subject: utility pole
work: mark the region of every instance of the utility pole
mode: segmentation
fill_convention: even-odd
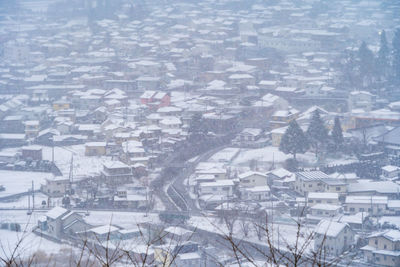
[[[34,188],[34,182],[32,179],[32,212],[34,209],[35,203]]]

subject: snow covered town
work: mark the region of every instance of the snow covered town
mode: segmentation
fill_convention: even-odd
[[[182,267],[225,266],[229,267],[318,266],[400,266],[400,3],[396,0],[198,0],[0,0],[0,266],[173,266]]]

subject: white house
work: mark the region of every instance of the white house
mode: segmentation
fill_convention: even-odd
[[[269,186],[265,185],[263,186],[258,186],[243,188],[241,191],[242,197],[241,195],[242,200],[247,200],[264,201],[269,199],[271,195],[270,194],[270,190]]]
[[[233,192],[234,182],[231,180],[219,180],[215,182],[201,183],[199,186],[199,194],[202,195],[208,194],[213,195],[224,195],[228,197],[229,197],[233,196]]]
[[[348,224],[326,220],[321,220],[315,229],[314,252],[321,252],[322,256],[337,256],[341,255],[344,251],[348,250],[353,243],[354,245],[354,233]]]
[[[347,196],[345,202],[345,211],[351,213],[349,214],[354,214],[358,212],[368,212],[369,214],[374,216],[379,215],[383,215],[388,212],[387,211],[388,199],[386,196]]]
[[[324,204],[337,205],[339,202],[339,197],[338,193],[315,192],[310,192],[309,194],[308,192],[307,200],[308,206],[312,207],[313,206],[317,204]]]
[[[388,179],[396,178],[398,177],[400,172],[400,168],[396,166],[391,165],[387,165],[383,167],[382,168],[382,177]]]
[[[244,187],[267,186],[267,175],[263,174],[264,173],[250,171],[238,175],[238,177],[240,181],[240,185]]]

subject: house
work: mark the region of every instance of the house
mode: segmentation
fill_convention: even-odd
[[[211,168],[196,170],[196,174],[199,175],[208,175],[215,176],[213,177],[217,180],[223,180],[228,178],[227,175],[227,170],[223,168],[221,168],[217,166],[212,166]]]
[[[164,266],[162,265],[171,266],[175,266],[179,267],[183,266],[187,267],[196,266],[201,266],[200,264],[198,265],[198,260],[196,254],[188,254],[191,253],[198,253],[198,244],[190,241],[181,240],[180,242],[172,240],[166,244],[162,244],[160,245],[154,246],[154,255],[156,266]],[[178,262],[174,262],[172,258],[176,258],[180,255],[182,255],[179,262],[181,264],[177,264]],[[193,263],[194,265],[189,265]]]
[[[240,191],[241,193],[241,198],[242,200],[255,201],[264,201],[270,199],[271,195],[270,193],[270,189],[268,185],[264,185],[262,186],[246,187],[241,189]]]
[[[27,138],[33,138],[37,137],[38,134],[40,130],[40,122],[36,120],[30,120],[32,121],[27,121],[23,124],[25,124],[25,134]]]
[[[41,161],[42,159],[43,151],[42,147],[34,145],[29,145],[31,146],[26,146],[22,147],[22,158],[25,159],[36,160]]]
[[[168,93],[156,91],[145,91],[141,96],[140,98],[141,104],[144,104],[155,109],[168,106],[170,105],[171,99],[170,95]]]
[[[336,256],[336,257],[340,255],[344,252],[348,250],[354,243],[354,238],[355,234],[348,224],[326,220],[321,220],[315,229],[314,250],[316,253],[320,252],[323,257]]]
[[[318,204],[322,204],[335,205],[339,204],[339,194],[337,193],[317,192],[309,192],[307,196],[307,203],[309,207],[311,207]]]
[[[345,214],[344,215],[340,215],[337,221],[340,222],[349,224],[349,225],[352,229],[356,229],[360,230],[363,229],[363,226],[365,222],[369,219],[369,214],[366,212],[360,212],[353,214],[349,215]]]
[[[375,216],[383,215],[387,213],[388,198],[385,196],[347,196],[345,200],[344,207],[345,211],[351,214],[354,214],[358,212],[368,212],[370,215]]]
[[[342,207],[338,205],[324,204],[316,204],[309,209],[309,214],[307,214],[307,220],[312,223],[316,223],[320,222],[320,220],[328,218],[332,218],[337,216],[341,213],[342,209]]]
[[[69,109],[71,109],[72,106],[70,102],[66,100],[62,99],[55,101],[52,103],[52,107],[54,111],[64,110]]]
[[[24,132],[25,126],[23,123],[24,117],[20,115],[15,115],[11,116],[7,116],[1,121],[0,125],[0,129],[2,133],[20,133]]]
[[[59,240],[63,238],[67,235],[73,235],[77,233],[85,230],[91,227],[90,225],[85,222],[80,214],[76,212],[71,211],[61,207],[55,207],[46,213],[45,218],[38,221],[38,225],[39,229],[48,235]]]
[[[126,209],[142,209],[146,207],[148,203],[146,195],[144,195],[132,192],[125,190],[125,194],[121,194],[119,191],[113,200],[115,208]]]
[[[348,101],[348,108],[350,111],[354,109],[362,109],[366,111],[368,111],[372,110],[373,106],[374,105],[376,100],[376,96],[368,92],[364,91],[354,91],[349,94]]]
[[[278,110],[273,113],[270,120],[270,128],[273,129],[274,129],[286,126],[294,119],[298,118],[298,117],[300,113],[299,111],[293,108],[289,108],[286,110]]]
[[[324,173],[320,171],[309,171],[307,172],[297,172],[296,174],[295,191],[303,195],[307,195],[310,192],[324,192],[325,186],[322,180],[331,179],[331,177]]]
[[[386,152],[387,152],[391,155],[395,156],[399,156],[400,154],[400,127],[396,127],[391,130],[373,139],[374,141],[378,143],[378,145],[385,148]]]
[[[104,163],[103,164],[103,169],[101,172],[101,176],[105,181],[106,183],[114,185],[120,184],[124,184],[132,182],[133,177],[133,173],[131,167],[120,161],[109,161]]]
[[[291,172],[290,172],[283,168],[279,168],[271,171],[267,173],[267,177],[268,185],[269,185],[274,189],[283,190],[287,190],[292,187],[295,181],[295,175]]]
[[[203,262],[203,260],[200,253],[198,252],[189,252],[187,253],[181,253],[177,255],[174,261],[171,266],[178,267],[201,267]]]
[[[41,185],[41,191],[42,193],[51,197],[61,197],[66,195],[69,191],[71,187],[70,179],[62,176],[54,176],[56,177],[46,179],[46,183],[43,185]]]
[[[106,142],[90,142],[85,144],[85,156],[102,156],[106,155],[106,149],[107,145]]]
[[[397,179],[399,177],[400,171],[400,167],[391,165],[387,165],[382,167],[382,177],[386,179],[393,179],[393,178]]]
[[[254,142],[258,140],[261,137],[262,133],[262,129],[256,128],[245,128],[238,134],[237,138],[239,142]]]
[[[250,171],[248,172],[242,173],[238,175],[238,177],[240,181],[240,186],[245,187],[265,186],[267,185],[267,175],[264,174],[259,172]]]
[[[361,248],[364,256],[365,261],[370,264],[382,266],[400,266],[400,230],[386,230],[386,231],[375,233],[367,237],[368,243],[367,245]]]
[[[92,240],[96,242],[108,241],[118,239],[120,239],[120,232],[121,228],[114,225],[100,225],[102,226],[97,226],[84,231],[78,232],[79,236],[85,240],[89,240],[88,239]]]
[[[234,182],[231,180],[219,180],[215,182],[200,183],[199,188],[199,194],[202,195],[223,195],[228,197],[232,197],[233,196],[233,192]]]
[[[324,179],[322,182],[324,186],[324,191],[328,193],[337,193],[342,196],[344,196],[347,192],[347,186],[348,186],[347,182],[345,182],[341,179],[333,178],[331,179]]]

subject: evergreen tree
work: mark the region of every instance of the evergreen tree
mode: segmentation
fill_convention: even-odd
[[[324,124],[320,116],[319,110],[317,108],[313,113],[309,126],[307,130],[307,135],[311,144],[315,151],[316,157],[318,154],[320,149],[323,144],[325,144],[328,138],[328,132],[324,125]]]
[[[375,61],[373,52],[368,48],[366,43],[362,42],[358,52],[359,68],[360,75],[364,82],[367,78],[369,81],[374,74],[374,65]]]
[[[190,134],[206,134],[207,132],[207,130],[206,125],[205,125],[201,114],[197,113],[192,117],[192,118],[190,122],[189,128],[188,130]]]
[[[279,150],[285,153],[286,154],[292,154],[295,160],[296,158],[296,154],[299,153],[304,153],[308,150],[309,144],[307,139],[304,133],[295,120],[292,120],[289,124],[289,126],[285,132],[282,138],[280,143]]]
[[[400,84],[400,28],[398,28],[395,33],[392,43],[393,47],[393,70],[394,80],[396,84]]]
[[[339,118],[340,117],[335,117],[334,124],[331,135],[333,142],[334,142],[335,150],[338,150],[342,145],[344,141],[343,136],[341,125]]]
[[[389,49],[387,41],[386,34],[384,30],[382,30],[380,37],[380,48],[378,52],[377,65],[377,70],[379,73],[381,78],[382,77],[386,77],[388,76],[389,66]]]

